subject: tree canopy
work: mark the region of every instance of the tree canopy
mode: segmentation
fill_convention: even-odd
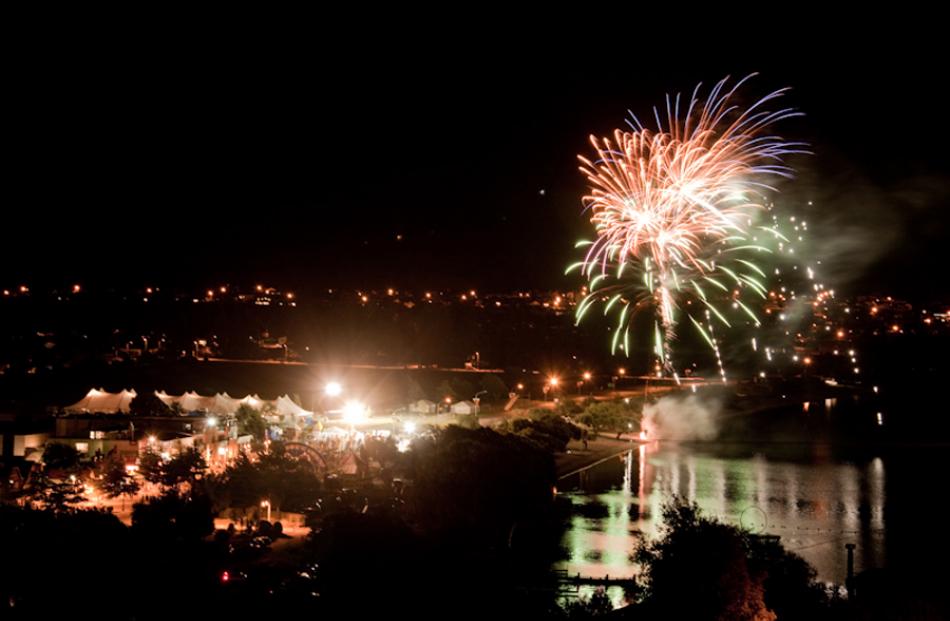
[[[50,470],[71,470],[79,466],[80,454],[76,448],[69,444],[50,442],[45,447],[43,455],[43,461],[46,468]]]
[[[240,405],[235,414],[235,419],[238,425],[238,433],[242,435],[250,435],[259,441],[263,440],[266,434],[267,424],[264,419],[261,411],[245,403]]]
[[[825,601],[822,589],[814,580],[816,574],[801,558],[786,551],[774,540],[758,538],[738,528],[701,515],[698,506],[677,499],[664,506],[660,538],[641,542],[634,555],[642,570],[638,580],[641,602],[646,611],[662,612],[666,618],[769,621],[779,618],[814,618],[820,614]]]
[[[168,416],[176,413],[171,409],[151,391],[138,394],[134,397],[129,404],[129,412],[134,416]]]

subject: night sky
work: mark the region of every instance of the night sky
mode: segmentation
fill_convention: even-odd
[[[798,43],[780,58],[757,45],[722,55],[697,45],[665,56],[638,45],[609,51],[577,43],[577,32],[516,45],[487,35],[425,37],[358,35],[327,39],[327,27],[312,36],[274,44],[244,33],[221,40],[167,36],[141,43],[132,36],[36,46],[17,55],[7,84],[4,145],[7,152],[6,229],[0,254],[3,285],[81,282],[89,286],[135,286],[145,282],[181,286],[268,281],[284,286],[472,286],[488,289],[571,286],[561,273],[573,254],[573,243],[588,227],[579,210],[585,182],[576,169],[576,153],[586,152],[588,133],[606,133],[623,123],[628,107],[644,118],[665,93],[755,71],[762,73],[745,91],[750,97],[784,85],[794,88],[787,101],[808,115],[780,127],[787,138],[811,142],[816,155],[793,162],[801,177],[783,186],[782,199],[802,208],[809,199],[813,252],[827,257],[832,283],[853,292],[890,292],[920,298],[950,291],[941,258],[948,238],[947,115],[938,82],[943,61],[935,43],[893,43],[875,38],[824,48],[817,42]]]

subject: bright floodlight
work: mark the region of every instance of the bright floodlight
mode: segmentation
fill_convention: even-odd
[[[343,408],[343,420],[351,424],[355,424],[366,420],[368,416],[367,409],[365,405],[357,401],[348,401]]]
[[[212,416],[206,419],[206,423],[207,427],[216,427],[218,423],[218,421],[216,417]]]
[[[549,384],[553,387],[557,387],[559,383],[559,378],[555,376],[549,378]]]
[[[340,383],[333,381],[326,384],[324,390],[326,395],[332,397],[339,396],[342,392],[342,387]]]
[[[416,430],[416,423],[412,421],[406,421],[403,425],[403,431],[408,434],[414,434]]]

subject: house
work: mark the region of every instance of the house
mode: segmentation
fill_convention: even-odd
[[[452,404],[451,408],[451,412],[455,414],[477,414],[480,407],[471,401],[465,400]]]
[[[435,414],[437,409],[436,403],[426,399],[421,399],[409,405],[409,411],[413,413],[426,414]]]

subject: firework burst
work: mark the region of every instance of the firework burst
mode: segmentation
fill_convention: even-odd
[[[588,281],[588,294],[577,306],[577,321],[600,301],[606,315],[616,311],[618,318],[611,349],[630,352],[630,323],[635,315],[647,309],[654,311],[654,350],[665,371],[677,377],[672,358],[672,344],[685,298],[697,300],[702,312],[685,314],[720,359],[712,320],[729,327],[728,309],[737,309],[757,325],[760,321],[743,297],[750,295],[766,298],[765,271],[756,263],[771,252],[770,243],[785,239],[776,227],[756,225],[767,194],[775,191],[771,179],[793,175],[782,159],[789,154],[804,152],[804,144],[786,141],[769,131],[774,123],[801,114],[790,108],[768,109],[787,89],[772,92],[745,109],[733,103],[736,92],[752,75],[727,88],[728,77],[716,84],[702,101],[698,85],[687,102],[680,94],[666,98],[665,114],[654,108],[656,130],[647,129],[631,112],[630,131],[616,130],[611,138],[590,137],[595,159],[579,155],[580,169],[591,186],[583,201],[597,235],[593,240],[579,242],[577,247],[586,247],[585,257],[567,270],[579,269]]]

